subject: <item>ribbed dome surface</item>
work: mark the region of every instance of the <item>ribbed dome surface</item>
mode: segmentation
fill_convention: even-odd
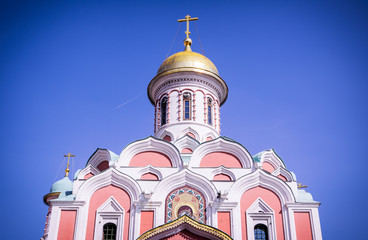
[[[186,51],[179,52],[172,55],[165,60],[161,65],[157,73],[157,75],[169,70],[186,71],[196,69],[204,70],[213,73],[217,75],[219,75],[218,71],[215,65],[206,57],[198,53],[186,50]],[[193,69],[188,69],[188,68],[192,68]]]

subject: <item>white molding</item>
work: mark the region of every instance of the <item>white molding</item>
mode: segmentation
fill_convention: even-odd
[[[276,240],[277,238],[275,219],[275,215],[273,209],[270,207],[259,197],[246,211],[247,235],[248,239],[254,239],[254,227],[258,224],[262,224],[266,226],[267,226],[268,232],[268,239],[271,240]]]
[[[289,217],[285,208],[286,203],[295,203],[295,197],[290,187],[282,180],[260,169],[259,169],[254,172],[250,174],[244,176],[240,178],[233,184],[229,190],[228,200],[234,202],[240,202],[242,195],[248,190],[255,187],[260,186],[269,190],[276,194],[280,200],[281,204],[282,212],[283,225],[284,229],[285,239],[289,239],[290,232],[289,229]],[[237,228],[235,237],[236,239],[240,238],[241,234],[241,229]],[[236,218],[241,220],[240,215],[241,207],[238,208],[239,213]]]
[[[107,223],[114,223],[116,226],[116,239],[123,239],[124,219],[125,212],[124,210],[112,195],[111,197],[104,202],[96,211],[95,225],[94,236],[94,240],[100,240],[103,235],[103,226]]]
[[[94,192],[101,188],[111,185],[118,187],[126,191],[130,198],[131,203],[130,210],[129,235],[129,239],[133,239],[135,226],[139,223],[135,223],[135,207],[134,202],[138,202],[141,196],[142,190],[138,183],[134,179],[127,175],[119,171],[114,168],[110,168],[93,177],[88,179],[82,184],[77,193],[75,200],[78,201],[86,201],[86,206],[81,209],[81,214],[79,214],[79,222],[77,230],[75,234],[76,238],[74,239],[85,239],[86,235],[89,209],[89,202],[91,197]]]
[[[181,158],[179,150],[171,143],[164,140],[158,139],[151,136],[151,137],[136,141],[128,145],[121,153],[117,164],[116,165],[117,167],[122,166],[129,166],[131,160],[136,154],[144,152],[153,151],[161,153],[166,155],[170,160],[172,164],[172,167],[182,168],[183,164]]]
[[[170,131],[164,130],[159,136],[155,136],[158,138],[163,139],[166,135],[170,137],[171,139],[170,143],[171,142],[175,141],[175,137],[174,136]],[[168,124],[170,123],[165,124],[164,126]],[[161,127],[163,127],[162,125]]]
[[[271,174],[277,177],[279,175],[281,175],[286,178],[288,182],[289,182],[293,181],[293,177],[291,173],[283,167],[281,166],[280,166],[275,170],[271,173]]]
[[[87,163],[97,168],[97,167],[101,162],[106,161],[110,162],[111,160],[111,155],[109,151],[110,150],[98,148],[95,152],[90,158]]]
[[[236,181],[236,178],[234,173],[227,168],[223,166],[219,166],[221,167],[218,167],[211,172],[212,174],[212,181],[214,177],[218,174],[224,174],[230,177],[231,179],[231,181]]]
[[[313,202],[309,203],[287,203],[286,206],[288,212],[290,223],[290,234],[293,239],[296,239],[296,230],[294,213],[297,212],[305,212],[309,213],[312,234],[313,240],[322,240],[322,236],[318,207],[320,206],[320,202]]]
[[[195,137],[195,139],[199,141],[200,140],[200,136],[198,132],[191,127],[186,127],[188,128],[183,129],[179,135],[179,136],[183,136],[188,135],[189,137],[188,133],[192,133]]]
[[[258,154],[261,154],[260,164],[262,164],[265,162],[266,162],[272,165],[274,168],[275,169],[279,168],[280,166],[286,169],[286,167],[282,160],[281,159],[275,152],[273,149],[268,149],[270,150],[266,150]]]
[[[192,150],[193,151],[200,145],[199,141],[187,135],[184,136],[176,140],[173,144],[178,148],[180,152],[185,148],[188,148]]]
[[[238,143],[231,141],[225,139],[221,137],[214,140],[202,143],[201,145],[196,148],[192,155],[191,161],[189,166],[194,167],[199,167],[201,161],[205,155],[215,152],[223,152],[232,154],[238,158],[243,168],[251,168],[253,162],[252,157],[246,149]]]
[[[144,174],[148,173],[152,173],[156,175],[158,178],[158,180],[162,180],[163,177],[162,176],[161,171],[157,168],[151,165],[149,165],[145,167],[138,171],[138,173],[140,176],[140,177]]]
[[[92,173],[94,176],[98,174],[101,171],[97,169],[97,168],[90,164],[88,164],[85,168],[80,171],[77,177],[77,180],[85,180],[84,178],[88,173]]]

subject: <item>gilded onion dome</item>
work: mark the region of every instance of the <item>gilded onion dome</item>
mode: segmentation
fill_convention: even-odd
[[[224,80],[220,77],[217,69],[215,65],[206,57],[201,54],[192,51],[191,46],[192,40],[188,37],[184,40],[185,50],[172,55],[165,60],[164,61],[159,68],[155,77],[151,81],[147,89],[149,98],[152,104],[155,102],[153,97],[152,88],[161,77],[171,74],[181,72],[194,72],[211,76],[212,78],[220,84],[224,92],[223,96],[220,100],[220,106],[224,103],[227,97],[228,89],[226,84]]]
[[[190,70],[191,71],[208,72],[214,74],[218,76],[219,74],[217,69],[215,65],[206,57],[198,53],[192,51],[188,49],[184,50],[186,51],[179,52],[172,55],[165,60],[161,65],[156,75],[169,71],[171,72],[186,71]]]

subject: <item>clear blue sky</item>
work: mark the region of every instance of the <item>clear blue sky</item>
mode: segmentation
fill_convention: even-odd
[[[153,134],[153,108],[146,96],[146,87],[168,52],[178,27],[176,20],[188,14],[199,17],[198,28],[205,55],[213,61],[229,87],[229,98],[222,108],[222,134],[241,142],[253,155],[265,149],[274,148],[289,168],[313,195],[315,200],[322,202],[320,215],[324,239],[349,239],[353,234],[355,239],[364,239],[368,225],[366,219],[367,209],[367,134],[368,26],[367,2],[361,1],[253,1],[227,2],[191,1],[120,2],[116,1],[44,1],[9,1],[0,3],[0,87],[2,166],[2,189],[1,202],[3,215],[0,226],[2,239],[38,239],[42,236],[47,208],[41,201],[53,182],[63,176],[58,171],[64,155],[70,152],[76,155],[74,169],[83,167],[97,147],[110,149],[118,154],[130,142]],[[170,54],[183,49],[184,25]],[[192,28],[193,50],[201,52],[195,28]],[[129,103],[114,111],[116,106],[133,99]]]

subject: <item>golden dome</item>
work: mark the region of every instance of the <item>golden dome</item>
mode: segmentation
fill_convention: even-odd
[[[172,72],[183,71],[197,71],[205,73],[208,72],[219,76],[218,70],[214,64],[206,57],[198,53],[193,52],[189,49],[184,50],[184,51],[176,53],[167,58],[161,65],[157,73],[157,75],[168,71]]]

